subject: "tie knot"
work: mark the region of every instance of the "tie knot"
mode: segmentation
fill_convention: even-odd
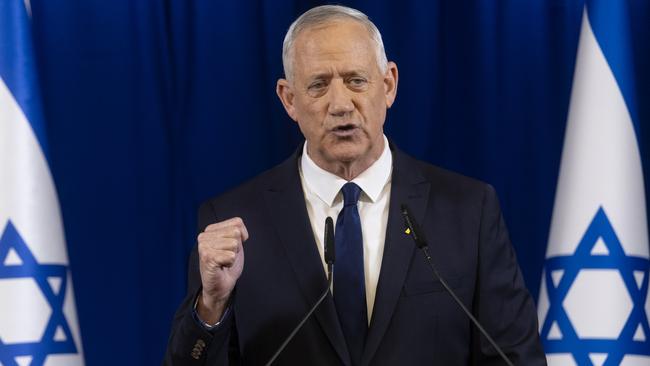
[[[341,190],[343,195],[344,201],[344,206],[352,206],[356,205],[359,199],[361,191],[360,187],[354,183],[349,182],[343,185]]]

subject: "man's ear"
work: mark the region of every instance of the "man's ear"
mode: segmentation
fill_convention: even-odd
[[[294,103],[294,99],[295,95],[288,80],[280,78],[282,79],[278,79],[276,86],[276,92],[282,103],[287,113],[293,120],[297,122],[296,113]]]
[[[386,101],[386,107],[389,108],[391,107],[396,97],[398,82],[398,71],[397,67],[395,63],[391,61],[392,62],[388,62],[386,72],[384,76],[384,85]]]

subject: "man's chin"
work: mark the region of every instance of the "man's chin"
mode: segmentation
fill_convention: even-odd
[[[356,144],[352,144],[340,143],[328,150],[328,153],[330,160],[347,164],[362,160],[367,151],[367,147]]]

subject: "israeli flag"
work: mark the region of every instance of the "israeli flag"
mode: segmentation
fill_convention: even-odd
[[[541,334],[549,365],[650,365],[650,341],[648,285],[649,254],[646,206],[641,158],[637,141],[638,122],[635,109],[633,74],[626,1],[586,0],[583,15],[570,105],[558,183],[538,306]]]
[[[84,365],[67,252],[57,194],[48,164],[46,138],[35,72],[28,8],[22,0],[0,0],[0,366]]]

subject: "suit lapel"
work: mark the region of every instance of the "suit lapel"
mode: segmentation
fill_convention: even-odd
[[[383,257],[371,322],[365,348],[362,359],[362,365],[368,365],[375,353],[387,329],[401,293],[415,247],[410,237],[404,234],[404,224],[400,209],[401,204],[406,204],[419,223],[423,221],[429,194],[430,184],[420,174],[417,166],[413,161],[398,150],[394,149],[394,156],[390,203]]]
[[[314,304],[327,284],[327,280],[322,265],[322,260],[318,251],[306,208],[303,191],[298,171],[298,153],[283,163],[280,173],[265,194],[266,201],[272,222],[277,230],[290,264],[294,271],[296,280],[308,306]],[[345,365],[350,365],[350,359],[331,295],[315,310],[315,316],[332,345]]]

